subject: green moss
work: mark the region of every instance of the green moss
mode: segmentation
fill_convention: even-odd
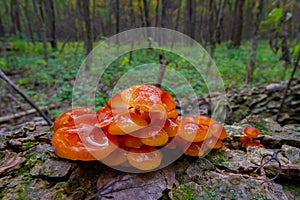
[[[31,200],[31,198],[26,197],[22,196],[24,195],[18,194],[18,196],[17,200]]]
[[[7,193],[6,190],[2,189],[0,191],[0,199],[3,199],[4,195]]]
[[[292,197],[293,195],[295,199],[300,199],[300,188],[299,186],[291,185],[283,185],[283,188],[284,192],[285,192],[292,195]]]
[[[56,194],[56,199],[63,199],[63,192],[62,191],[58,191]]]
[[[30,148],[38,144],[38,142],[36,141],[29,141],[27,142],[26,142],[25,146],[20,147],[20,150],[25,151],[29,150]]]
[[[173,191],[173,198],[175,199],[182,200],[180,199],[190,200],[194,200],[195,198],[193,194],[194,188],[192,186],[180,185],[179,186],[174,188]]]
[[[27,173],[33,168],[33,164],[29,161],[30,162],[27,162],[21,166],[18,170],[18,171],[15,175],[15,176],[19,176],[25,173]]]
[[[225,151],[221,149],[219,150],[214,150],[210,152],[207,156],[208,159],[212,162],[217,165],[224,165],[226,161],[225,158]]]
[[[256,196],[252,199],[255,200],[267,200],[267,198],[265,197]]]
[[[31,198],[26,197],[25,198],[24,193],[26,190],[27,189],[21,187],[19,188],[18,188],[16,192],[17,192],[18,198],[16,199],[21,200],[31,200]]]
[[[32,180],[33,177],[32,177],[30,173],[29,173],[36,163],[40,163],[43,161],[36,159],[37,155],[35,154],[31,154],[33,155],[29,155],[25,156],[25,157],[27,161],[21,165],[21,166],[18,170],[18,171],[15,175],[15,176],[19,176],[25,174],[26,172],[27,176],[26,174],[27,180],[28,182]]]

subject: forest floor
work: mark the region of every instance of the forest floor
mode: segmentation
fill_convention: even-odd
[[[48,48],[49,54],[49,59],[48,64],[43,60],[42,51],[42,45],[38,43],[34,46],[26,41],[12,38],[7,46],[7,52],[0,52],[0,67],[20,88],[27,95],[39,106],[44,106],[49,115],[53,119],[70,107],[72,98],[73,86],[78,70],[84,59],[84,54],[83,43],[67,43],[63,51],[54,51]],[[274,54],[267,46],[267,41],[260,41],[258,46],[257,55],[257,68],[254,72],[252,85],[246,85],[244,82],[249,52],[249,45],[246,41],[240,48],[228,49],[226,43],[217,46],[214,58],[214,60],[221,74],[224,84],[226,90],[235,88],[248,87],[252,87],[260,84],[288,79],[292,66],[283,69],[279,54]],[[162,52],[158,50],[152,51],[147,49],[133,52],[133,59],[130,64],[128,53],[122,56],[110,65],[100,83],[95,98],[96,109],[106,103],[112,92],[112,87],[125,72],[144,63],[159,63],[158,54]],[[208,92],[206,85],[201,77],[190,65],[186,60],[171,53],[165,53],[166,58],[169,62],[168,66],[176,70],[188,80],[198,96]],[[11,115],[30,110],[32,108],[2,80],[0,80],[1,91],[0,98],[1,99],[0,110],[1,116]],[[31,115],[25,117],[28,119],[33,119]],[[295,76],[300,76],[299,69]],[[15,118],[9,122],[14,123]],[[59,50],[62,44],[59,42]]]

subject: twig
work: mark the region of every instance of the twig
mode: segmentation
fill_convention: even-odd
[[[46,121],[50,126],[53,124],[51,120],[37,105],[29,99],[29,97],[20,90],[10,79],[6,76],[4,72],[3,73],[1,69],[0,72],[0,78],[1,78],[5,81],[18,93],[24,98],[24,100],[32,106]]]
[[[287,94],[289,88],[293,79],[296,69],[297,69],[300,58],[300,53],[299,53],[297,58],[294,62],[294,66],[292,71],[291,74],[290,78],[287,85],[286,86],[283,97],[282,98],[281,102],[280,107],[277,114],[276,121],[278,122],[280,115],[281,112],[283,108],[284,104]]]
[[[24,111],[26,110],[23,106],[12,94],[8,94],[7,97],[11,99],[13,101]]]
[[[281,164],[277,155],[281,152],[281,150],[277,150],[275,151],[271,154],[267,154],[263,156],[261,160],[260,167],[255,170],[255,174],[256,173],[259,171],[263,172],[262,173],[262,176],[265,177],[264,181],[266,182],[270,182],[278,178],[281,173]],[[278,169],[277,173],[274,177],[270,179],[266,177],[264,169],[265,165],[272,161],[273,160],[278,163]],[[266,158],[270,158],[268,160],[264,162],[265,157]]]
[[[29,110],[28,110],[21,112],[5,116],[1,117],[0,118],[0,123],[8,121],[12,119],[21,117],[32,114],[37,112],[36,109],[31,109]],[[50,108],[45,106],[43,107],[38,108],[41,110],[46,110]]]

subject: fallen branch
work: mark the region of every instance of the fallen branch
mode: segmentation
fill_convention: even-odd
[[[24,98],[24,100],[32,106],[46,121],[50,126],[53,124],[51,120],[37,105],[29,99],[29,97],[20,90],[10,79],[6,76],[4,72],[3,73],[1,69],[0,72],[0,78],[1,78],[5,81],[18,93]]]
[[[31,109],[29,110],[13,114],[8,115],[1,117],[0,118],[0,123],[2,123],[8,121],[12,119],[18,118],[28,115],[38,112],[37,111],[36,109]],[[43,111],[43,110],[47,110],[50,108],[45,106],[43,107],[39,107],[39,109]]]
[[[285,89],[284,94],[281,101],[280,107],[277,114],[276,121],[278,122],[281,112],[283,108],[284,104],[287,94],[288,91],[292,81],[295,73],[298,66],[298,65],[300,58],[300,54],[299,52],[297,59],[295,59],[294,64],[293,70],[292,70],[290,78],[287,84]]]

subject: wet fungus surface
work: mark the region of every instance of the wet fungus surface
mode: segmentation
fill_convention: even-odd
[[[222,141],[226,136],[226,132],[223,126],[209,117],[203,116],[178,116],[176,109],[176,104],[173,98],[169,93],[162,89],[153,85],[142,84],[133,86],[117,93],[108,100],[108,104],[99,109],[96,113],[92,109],[86,108],[77,108],[67,111],[55,119],[54,127],[54,134],[52,138],[52,143],[58,156],[66,159],[87,161],[92,160],[99,160],[109,166],[122,166],[133,167],[140,170],[151,170],[159,167],[165,155],[161,152],[162,148],[166,148],[170,150],[178,150],[189,156],[203,156],[208,149],[217,149],[223,146]]]

